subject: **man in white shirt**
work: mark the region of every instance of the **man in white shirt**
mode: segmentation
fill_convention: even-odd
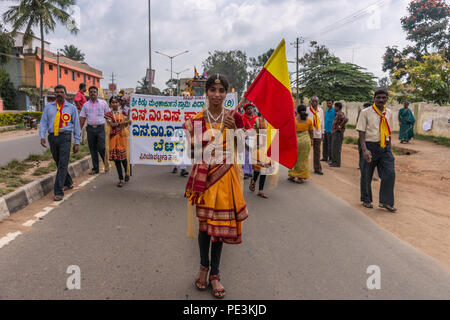
[[[321,144],[323,140],[324,132],[324,114],[323,110],[319,105],[319,98],[315,96],[311,98],[310,106],[307,109],[308,117],[312,120],[313,124],[314,132],[313,140],[314,160],[314,173],[321,175],[323,175],[321,163],[320,162]]]
[[[374,105],[361,111],[356,128],[359,133],[359,138],[361,145],[364,160],[361,163],[361,200],[365,208],[373,208],[372,201],[372,193],[371,186],[372,178],[375,168],[377,168],[381,180],[379,196],[379,207],[384,208],[391,212],[396,212],[397,210],[394,206],[395,163],[395,160],[391,150],[391,139],[392,117],[391,111],[385,107],[388,97],[388,93],[386,89],[380,89],[375,92]]]

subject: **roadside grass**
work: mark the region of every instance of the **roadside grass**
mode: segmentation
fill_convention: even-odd
[[[19,123],[21,124],[18,124],[13,127],[5,128],[1,128],[0,126],[0,133],[2,133],[14,131],[21,130],[25,129],[25,127],[24,123]]]
[[[346,144],[350,144],[357,145],[358,143],[358,138],[352,137],[346,137],[343,139],[343,143]]]
[[[430,142],[440,145],[447,146],[445,147],[450,147],[450,138],[443,137],[437,136],[439,137],[433,136],[429,136],[425,135],[415,134],[414,137],[414,139]]]
[[[35,177],[39,177],[53,172],[57,170],[57,165],[52,159],[51,151],[48,149],[42,154],[31,154],[24,161],[13,160],[6,165],[0,168],[0,183],[4,187],[0,186],[0,196],[4,196],[18,188],[31,182],[32,180],[25,178],[26,174],[33,170],[31,175]],[[89,154],[89,149],[88,145],[81,145],[78,153],[73,155],[72,149],[69,162],[72,163],[82,159]],[[41,162],[45,162],[50,161],[47,166],[40,166]]]

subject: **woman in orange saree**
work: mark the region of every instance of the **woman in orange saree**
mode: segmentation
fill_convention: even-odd
[[[124,181],[128,182],[130,178],[130,166],[128,161],[129,157],[128,132],[128,125],[131,124],[127,117],[119,108],[120,105],[118,96],[112,96],[110,99],[110,103],[111,111],[105,114],[106,124],[107,122],[106,131],[106,138],[105,145],[109,155],[108,160],[114,161],[117,171],[119,179],[118,187],[123,187]],[[125,173],[125,180],[123,175],[122,166]],[[106,164],[108,161],[106,158],[105,160]]]
[[[226,291],[220,282],[219,269],[220,260],[223,243],[232,244],[240,244],[242,240],[242,222],[249,216],[240,183],[240,167],[236,164],[236,157],[230,161],[211,162],[204,158],[199,163],[194,164],[186,188],[186,195],[191,205],[196,205],[196,215],[199,221],[199,234],[198,238],[201,262],[200,269],[195,280],[195,286],[200,290],[207,290],[207,277],[209,272],[209,281],[212,287],[212,294],[217,298],[224,298]],[[240,115],[224,109],[224,103],[229,86],[228,80],[223,75],[214,75],[209,77],[205,85],[206,93],[206,109],[187,121],[183,126],[191,138],[191,145],[194,141],[202,141],[202,151],[207,151],[209,147],[216,146],[225,149],[232,144],[235,149],[235,141],[227,141],[227,130],[234,130],[244,127]],[[201,132],[195,132],[194,128],[201,128],[202,140],[198,140],[194,135]],[[208,257],[211,244],[211,259]]]

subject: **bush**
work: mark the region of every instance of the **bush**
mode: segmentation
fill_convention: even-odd
[[[0,126],[15,125],[25,122],[23,120],[24,115],[25,116],[29,116],[37,118],[37,120],[39,123],[42,116],[42,112],[22,112],[20,113],[0,113]]]

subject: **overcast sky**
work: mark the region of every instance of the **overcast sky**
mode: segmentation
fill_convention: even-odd
[[[408,0],[338,0],[152,0],[152,48],[169,55],[174,55],[186,50],[190,52],[173,59],[173,70],[177,72],[190,69],[180,77],[193,76],[194,65],[201,73],[203,60],[214,50],[243,50],[249,57],[256,56],[277,45],[282,38],[286,39],[288,60],[295,60],[295,48],[290,45],[299,36],[306,37],[306,41],[313,39],[328,46],[334,54],[346,62],[354,62],[381,78],[384,74],[381,69],[382,58],[386,45],[397,45],[402,47],[406,44],[405,35],[401,28],[400,18],[407,14]],[[106,88],[112,72],[116,73],[119,88],[136,87],[137,81],[144,76],[148,63],[148,0],[77,0],[81,15],[79,34],[74,36],[61,27],[47,37],[53,52],[67,44],[73,44],[86,54],[86,60],[90,65],[103,71],[102,87]],[[152,64],[156,72],[156,86],[163,89],[170,76],[170,59],[152,51]],[[15,3],[8,0],[0,0],[0,13],[4,12],[8,6]],[[295,70],[294,64],[289,64],[290,72]],[[306,44],[299,51],[303,55]]]

